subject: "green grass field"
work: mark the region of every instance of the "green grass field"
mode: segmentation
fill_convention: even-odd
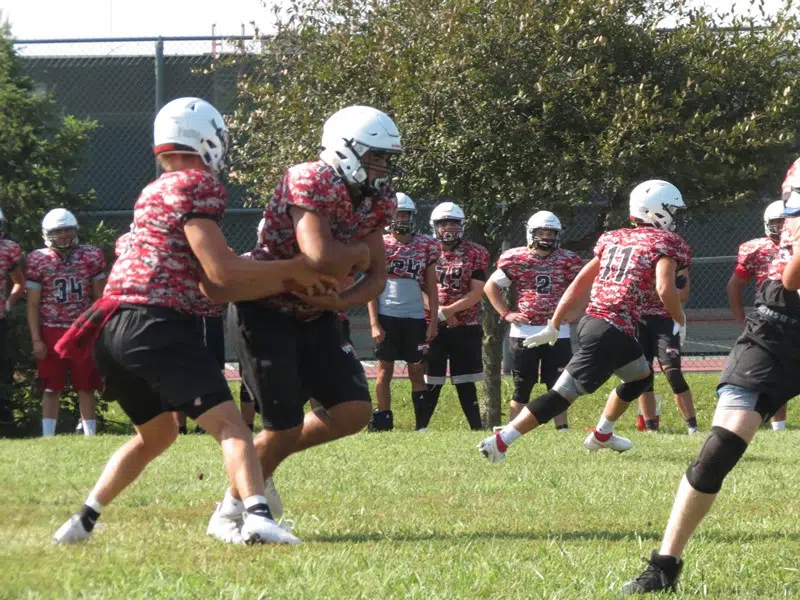
[[[80,505],[109,455],[124,441],[124,436],[77,437],[0,441],[0,598],[421,598],[617,598],[619,586],[642,569],[641,558],[658,545],[679,478],[703,441],[703,436],[688,437],[660,377],[657,390],[665,397],[662,435],[636,433],[632,410],[617,429],[634,440],[634,449],[622,456],[607,451],[589,455],[583,448],[584,428],[594,425],[609,388],[579,400],[571,412],[571,432],[557,434],[550,425],[527,436],[512,446],[505,465],[489,465],[474,449],[483,434],[467,431],[452,386],[447,387],[429,433],[413,433],[407,381],[395,384],[396,432],[381,434],[366,433],[292,457],[275,475],[289,517],[297,521],[296,532],[306,543],[296,547],[232,547],[205,537],[206,522],[226,486],[218,448],[209,436],[184,436],[105,512],[92,542],[78,547],[54,547],[49,540],[54,530]],[[681,592],[682,597],[747,598],[800,597],[800,429],[775,434],[764,429],[725,485],[721,499],[689,547]],[[715,374],[690,376],[702,429],[708,431],[714,403]]]

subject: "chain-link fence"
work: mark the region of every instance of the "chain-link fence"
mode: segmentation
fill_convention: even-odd
[[[150,149],[152,120],[157,109],[170,99],[182,96],[203,96],[225,113],[236,98],[235,80],[243,67],[231,64],[220,68],[214,58],[246,48],[249,52],[258,52],[260,42],[249,38],[140,38],[84,40],[23,40],[16,43],[17,52],[24,58],[26,70],[40,92],[52,92],[62,113],[95,120],[98,126],[89,138],[88,161],[75,183],[81,190],[95,189],[100,209],[87,217],[93,221],[102,221],[124,233],[130,223],[133,205],[141,189],[156,175],[156,165]],[[692,295],[687,308],[691,326],[685,354],[725,355],[740,331],[728,311],[725,286],[734,265],[738,243],[763,235],[761,216],[764,205],[714,215],[713,220],[691,222],[683,231],[697,258],[692,269]],[[228,210],[222,226],[231,247],[240,253],[253,247],[260,210],[243,208],[246,190],[232,185]],[[595,229],[601,204],[587,201],[587,206],[568,215],[559,215],[565,227],[565,245]],[[354,339],[361,357],[373,356],[365,308],[351,311]],[[419,230],[429,232],[428,219],[434,201],[419,199]],[[524,223],[520,223],[507,243],[511,246],[524,245]],[[719,367],[719,358],[703,358],[702,364]],[[752,305],[752,289],[745,302]]]

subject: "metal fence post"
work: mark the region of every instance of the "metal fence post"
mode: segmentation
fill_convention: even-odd
[[[155,108],[155,114],[157,114],[164,104],[164,90],[165,86],[164,75],[164,43],[163,39],[159,37],[155,43],[154,86]],[[161,174],[161,168],[157,159],[155,159],[155,177],[158,178]]]

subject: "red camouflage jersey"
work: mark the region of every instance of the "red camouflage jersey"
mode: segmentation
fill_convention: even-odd
[[[507,250],[500,256],[497,266],[516,287],[517,297],[517,311],[523,314],[528,323],[535,325],[545,325],[552,317],[562,295],[583,267],[583,261],[576,253],[560,248],[543,258],[538,256],[535,251],[527,247],[518,247]]]
[[[438,279],[438,297],[440,306],[447,306],[463,298],[470,292],[472,276],[480,272],[484,278],[489,264],[489,253],[483,246],[467,241],[462,241],[449,251],[443,247],[436,268]],[[457,326],[480,324],[479,303],[472,307],[455,315]],[[430,320],[430,314],[426,311],[426,318]]]
[[[122,235],[116,240],[115,245],[115,255],[118,259],[126,251],[131,239],[132,234],[129,232]]]
[[[21,265],[22,257],[22,252],[21,247],[17,243],[7,239],[0,239],[0,318],[6,318],[5,308],[9,293],[8,288],[8,275],[16,268]]]
[[[386,256],[388,277],[399,279],[416,279],[422,289],[425,289],[425,273],[428,266],[437,262],[441,254],[439,242],[430,237],[422,234],[413,234],[408,242],[404,244],[388,233],[383,237]]]
[[[210,172],[198,168],[164,173],[142,191],[134,207],[134,228],[127,248],[113,266],[104,295],[124,303],[166,307],[188,314],[196,314],[196,308],[204,297],[198,285],[203,269],[190,247],[184,232],[184,223],[193,218],[209,218],[218,223],[225,212],[227,192],[217,178]]]
[[[610,231],[603,234],[595,245],[594,254],[600,261],[600,270],[592,286],[590,301],[586,311],[587,315],[605,320],[629,335],[635,336],[636,326],[640,319],[642,308],[651,298],[655,288],[655,268],[659,258],[666,257],[676,260],[678,270],[688,267],[692,259],[692,250],[683,238],[676,233],[652,227],[637,227]]]
[[[795,187],[800,187],[800,158],[797,158],[792,164],[788,170],[781,188],[782,197],[786,197]]]
[[[747,272],[749,280],[755,279],[757,288],[767,279],[771,263],[778,256],[779,244],[768,237],[761,237],[746,242],[740,245],[738,252],[737,269],[740,265]]]
[[[780,237],[777,247],[777,251],[774,258],[770,264],[767,275],[767,280],[780,281],[785,267],[792,255],[792,237],[788,227],[788,222],[785,222],[781,230]]]
[[[396,198],[393,190],[388,188],[380,195],[365,198],[355,207],[344,181],[332,168],[321,161],[314,161],[293,166],[284,173],[264,211],[265,226],[260,235],[260,246],[250,253],[250,258],[257,260],[289,259],[300,253],[293,222],[288,209],[293,205],[317,213],[328,218],[332,235],[335,240],[342,243],[361,241],[374,232],[382,230],[390,224],[396,211]],[[262,299],[265,305],[304,320],[312,320],[322,315],[324,311],[311,307],[289,293]]]
[[[796,319],[800,319],[800,292],[786,289],[781,282],[784,269],[793,255],[792,239],[786,222],[781,231],[778,254],[771,264],[766,281],[758,288],[755,301],[756,306],[764,305],[769,308],[790,316]]]
[[[27,287],[41,290],[40,312],[41,326],[68,328],[76,318],[92,305],[92,281],[104,279],[106,265],[103,253],[99,248],[89,245],[79,245],[71,250],[64,258],[52,248],[43,248],[35,250],[28,255],[25,273]]]

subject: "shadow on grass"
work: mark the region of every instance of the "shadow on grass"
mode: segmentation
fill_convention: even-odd
[[[387,534],[379,532],[369,533],[356,533],[310,536],[303,536],[304,542],[331,543],[371,543],[380,541],[397,542],[445,541],[449,542],[491,540],[542,541],[562,541],[566,542],[594,540],[612,542],[645,540],[659,543],[663,531],[623,532],[615,532],[586,530],[584,531],[558,532],[508,532],[498,531],[447,533],[440,532]],[[785,540],[800,543],[800,532],[782,533],[751,533],[744,535],[730,535],[713,532],[706,532],[696,537],[705,540],[722,543],[744,543],[756,541]]]

